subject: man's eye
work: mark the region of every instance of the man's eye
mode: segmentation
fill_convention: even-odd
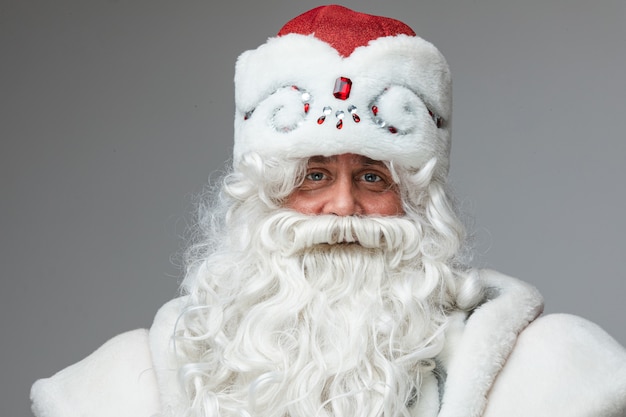
[[[367,173],[362,176],[363,180],[367,182],[377,182],[382,180],[382,178],[380,176],[373,173]]]
[[[319,181],[323,179],[324,179],[324,174],[320,172],[312,172],[306,175],[306,179],[314,181]]]

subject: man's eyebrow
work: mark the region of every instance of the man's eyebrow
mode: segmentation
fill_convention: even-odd
[[[383,162],[379,160],[375,160],[370,158],[365,157],[364,160],[364,164],[367,165],[385,166],[386,168],[386,164]]]
[[[322,163],[333,162],[337,160],[337,155],[327,156],[320,155],[316,155],[309,158],[307,163]],[[362,156],[364,165],[383,166],[387,165],[382,161],[373,159],[366,157]]]

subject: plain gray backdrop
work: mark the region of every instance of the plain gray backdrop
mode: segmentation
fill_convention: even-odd
[[[183,237],[192,217],[194,198],[230,157],[232,141],[233,69],[237,55],[266,41],[290,18],[324,2],[312,1],[247,1],[4,0],[0,4],[1,230],[2,234],[0,311],[2,391],[1,416],[29,416],[29,385],[83,358],[112,336],[130,329],[150,326],[153,315],[162,303],[176,295],[181,276],[179,255],[185,244]],[[546,312],[570,312],[596,321],[624,345],[626,338],[623,317],[625,295],[626,177],[626,3],[622,0],[569,1],[563,0],[502,1],[498,0],[346,0],[343,4],[364,12],[402,19],[441,50],[451,64],[454,80],[454,122],[451,181],[475,237],[477,266],[494,268],[537,285],[546,298]]]

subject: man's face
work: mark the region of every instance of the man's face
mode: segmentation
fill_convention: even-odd
[[[301,213],[311,215],[331,214],[341,216],[361,215],[388,216],[400,215],[404,213],[398,188],[393,179],[389,170],[383,162],[370,159],[362,155],[350,154],[342,154],[328,157],[318,156],[309,158],[304,180],[286,199],[285,206]]]

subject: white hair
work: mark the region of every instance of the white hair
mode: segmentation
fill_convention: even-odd
[[[433,359],[442,348],[447,311],[455,307],[469,310],[480,299],[480,286],[458,261],[465,233],[440,180],[433,177],[434,159],[415,173],[387,165],[399,186],[405,213],[402,217],[308,216],[282,208],[282,203],[302,178],[307,160],[263,160],[255,154],[244,157],[235,171],[225,177],[219,196],[200,213],[197,242],[188,250],[188,269],[182,288],[190,300],[176,330],[176,347],[181,365],[179,377],[187,398],[186,415],[219,417],[242,416],[328,416],[347,417],[408,416],[410,407],[419,399],[420,376],[434,367]]]

